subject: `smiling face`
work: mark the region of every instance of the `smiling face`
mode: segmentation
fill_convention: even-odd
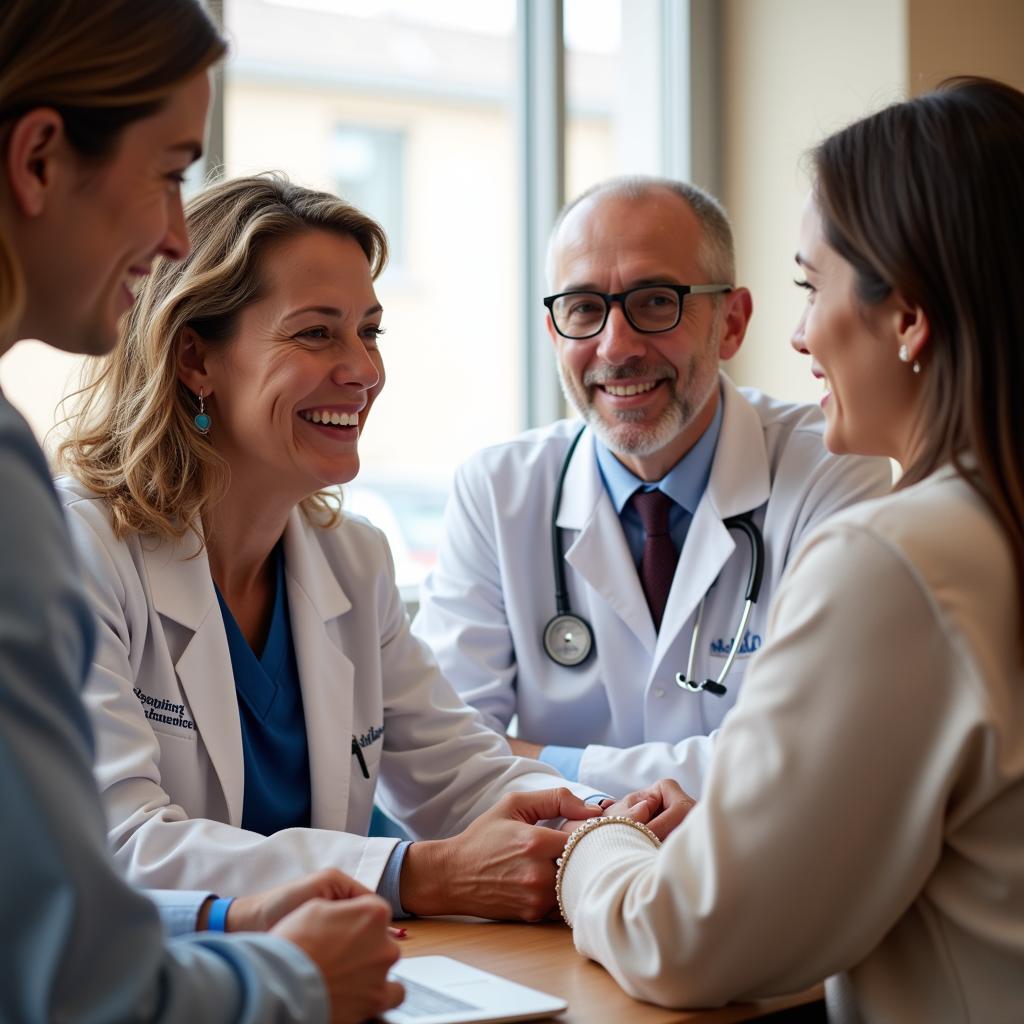
[[[181,260],[189,251],[179,188],[186,168],[200,155],[210,92],[209,77],[204,70],[176,87],[158,113],[125,126],[112,156],[97,163],[81,160],[64,139],[54,152],[49,190],[39,213],[20,224],[18,244],[26,282],[27,299],[19,332],[72,352],[96,355],[110,350],[116,342],[118,321],[133,303],[133,292],[159,255]]]
[[[828,244],[819,210],[811,196],[804,207],[797,261],[806,277],[800,284],[807,290],[807,305],[791,341],[796,350],[811,357],[811,373],[823,381],[825,392],[821,400],[826,419],[825,443],[831,452],[886,455],[901,461],[906,460],[919,382],[909,366],[899,360],[900,325],[907,317],[896,294],[871,307],[857,300],[855,268]]]
[[[742,340],[746,318],[737,330],[733,310],[737,298],[750,302],[745,294],[722,296],[722,313],[715,317],[714,296],[686,296],[679,324],[672,330],[653,334],[636,331],[625,318],[620,304],[613,304],[603,331],[591,339],[569,340],[557,334],[549,316],[548,327],[555,349],[564,394],[607,447],[641,479],[659,479],[688,451],[712,421],[718,402],[718,361],[732,356]],[[587,289],[613,294],[644,284],[713,284],[698,262],[702,227],[687,203],[669,191],[657,188],[637,199],[609,192],[584,200],[571,210],[559,229],[552,252],[552,292]]]
[[[292,505],[323,487],[352,480],[359,468],[358,440],[374,400],[384,384],[383,364],[377,343],[382,312],[376,297],[368,259],[354,238],[327,231],[309,230],[299,235],[270,245],[261,256],[262,298],[241,310],[232,339],[222,346],[206,347],[196,342],[204,374],[200,378],[185,368],[181,377],[194,393],[204,388],[213,424],[209,438],[231,468],[231,487],[272,495]]]

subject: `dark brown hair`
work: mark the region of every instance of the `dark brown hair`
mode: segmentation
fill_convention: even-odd
[[[858,297],[865,305],[881,301],[893,290],[926,312],[932,334],[923,352],[918,456],[904,471],[901,487],[917,482],[944,464],[952,464],[992,508],[1010,543],[1018,582],[1024,636],[1024,402],[1020,397],[1024,367],[1024,94],[1007,85],[986,79],[963,77],[947,80],[934,92],[887,108],[830,136],[813,152],[816,197],[829,244],[855,268]]]

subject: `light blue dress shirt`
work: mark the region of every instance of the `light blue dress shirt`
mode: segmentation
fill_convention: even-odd
[[[640,517],[629,500],[637,490],[660,490],[673,499],[675,504],[670,511],[669,531],[677,551],[681,551],[691,521],[707,486],[721,429],[723,404],[720,398],[714,418],[699,440],[670,470],[661,480],[652,483],[643,481],[622,464],[602,442],[595,441],[596,460],[602,480],[620,520],[635,566],[639,568],[644,546],[645,533]],[[542,749],[539,760],[553,767],[570,781],[578,781],[583,748],[549,745]]]
[[[167,936],[187,935],[195,931],[199,913],[206,900],[216,896],[213,892],[174,890],[145,890],[145,895],[156,904]]]
[[[0,805],[3,809],[0,833],[0,941],[5,959],[0,976],[0,1020],[102,1022],[140,1019],[188,1024],[231,1022],[327,1021],[327,994],[316,966],[292,944],[268,935],[227,936],[205,933],[167,940],[155,904],[124,881],[108,853],[105,818],[92,772],[93,739],[80,692],[91,663],[95,626],[77,575],[77,563],[44,457],[23,419],[0,394]],[[168,927],[176,930],[188,921],[187,911],[167,917]],[[199,893],[177,902],[192,906],[192,923]]]

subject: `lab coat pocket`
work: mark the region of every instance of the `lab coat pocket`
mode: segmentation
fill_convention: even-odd
[[[351,776],[353,785],[364,783],[375,785],[379,772],[379,766],[383,748],[383,724],[352,735],[352,755],[354,763]]]
[[[199,738],[194,723],[189,722],[182,726],[169,726],[165,724],[153,724],[152,729],[162,747],[165,739],[180,743],[184,743],[191,747],[197,743]]]

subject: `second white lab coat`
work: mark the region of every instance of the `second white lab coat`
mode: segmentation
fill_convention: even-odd
[[[193,888],[244,896],[322,867],[338,867],[375,889],[396,839],[365,838],[378,781],[389,808],[415,837],[444,838],[458,833],[506,792],[546,789],[565,784],[555,772],[537,763],[512,757],[505,741],[486,727],[441,676],[427,649],[411,635],[384,535],[362,519],[346,516],[335,529],[314,528],[295,510],[283,535],[286,587],[309,746],[313,827],[283,830],[269,837],[243,830],[244,767],[239,714],[228,644],[207,558],[191,536],[177,543],[114,536],[106,505],[67,478],[57,481],[98,621],[96,653],[85,695],[97,736],[96,772],[103,795],[113,850],[131,881],[148,888]],[[358,742],[370,776],[365,778],[351,745]],[[574,786],[583,797],[594,791]]]
[[[816,407],[778,402],[758,392],[738,389],[722,374],[723,421],[708,484],[687,532],[660,632],[656,632],[620,522],[600,475],[590,430],[583,436],[568,467],[558,516],[571,609],[591,624],[597,649],[575,669],[558,666],[544,652],[541,633],[555,611],[550,522],[559,472],[579,422],[563,421],[478,453],[458,470],[446,515],[446,535],[437,567],[424,585],[414,632],[431,646],[447,678],[496,730],[504,731],[516,714],[520,736],[535,743],[584,747],[579,780],[616,796],[672,776],[694,797],[700,794],[715,732],[736,700],[749,659],[762,645],[768,605],[786,564],[806,532],[837,509],[890,490],[892,474],[888,460],[830,456],[822,442],[824,417]],[[718,677],[738,624],[750,563],[750,548],[742,535],[726,530],[723,519],[751,511],[765,538],[764,582],[722,697],[680,689],[674,679],[686,666],[698,604],[708,593],[695,669],[699,679]]]

